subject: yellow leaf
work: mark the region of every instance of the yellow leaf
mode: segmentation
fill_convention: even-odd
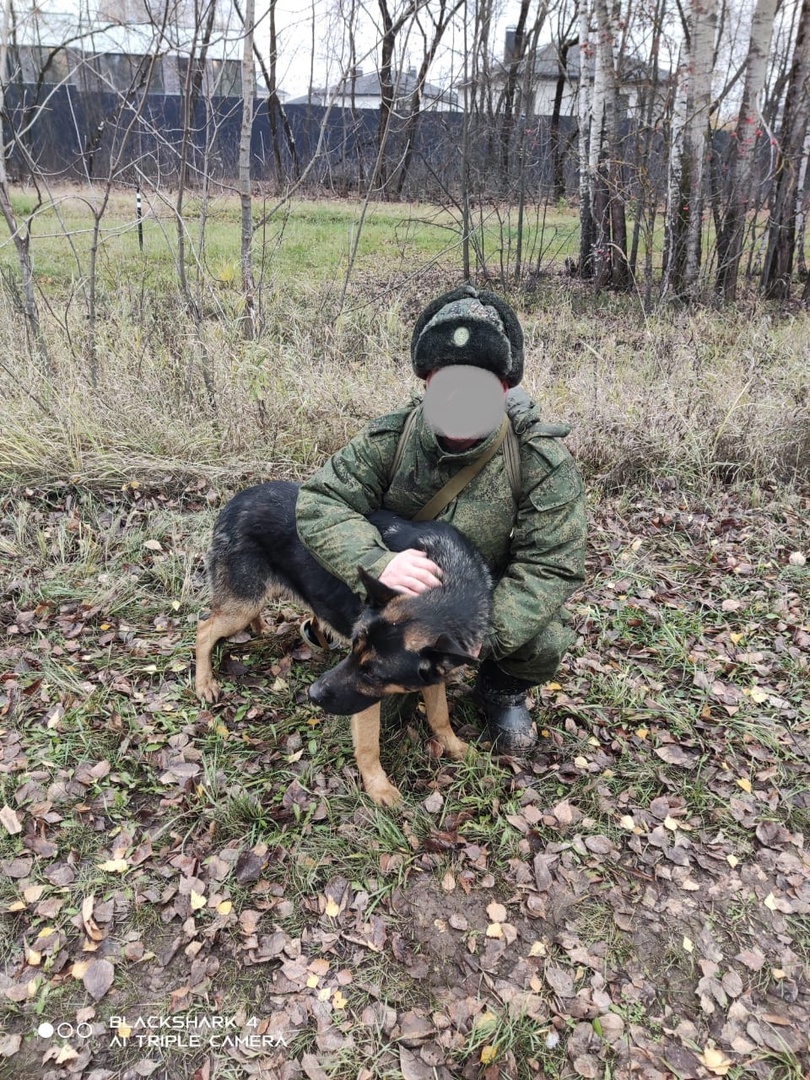
[[[479,1015],[474,1022],[474,1027],[477,1029],[490,1030],[494,1028],[497,1023],[497,1016],[490,1011],[486,1011]]]
[[[776,901],[774,896],[772,892],[763,900],[764,905],[772,911],[776,911]]]
[[[70,973],[76,979],[82,979],[90,966],[91,961],[80,961],[75,963],[71,966]]]
[[[729,1071],[733,1066],[733,1062],[729,1059],[720,1051],[713,1047],[707,1047],[702,1054],[698,1056],[700,1060],[706,1068],[715,1075],[720,1076],[726,1076]]]
[[[317,999],[321,1002],[327,1002],[331,995],[332,991],[330,987],[325,987],[318,991]]]
[[[503,929],[501,923],[496,922],[488,925],[486,932],[486,937],[499,939],[503,937]]]
[[[336,990],[332,999],[334,1009],[345,1009],[348,1003],[348,999],[344,996],[340,990]]]
[[[752,786],[751,781],[747,778],[738,778],[736,782],[746,793],[752,793]]]
[[[335,900],[330,897],[327,901],[325,909],[325,914],[331,917],[337,917],[340,913],[340,905]]]
[[[529,957],[545,956],[548,953],[544,942],[538,940],[533,943],[529,951]]]
[[[128,1039],[132,1033],[132,1028],[123,1021],[118,1023],[117,1032],[118,1037],[124,1040]]]
[[[482,1048],[480,1056],[480,1062],[485,1065],[491,1064],[496,1060],[498,1051],[496,1043],[491,1045],[487,1045]]]
[[[104,862],[99,865],[99,868],[106,872],[115,873],[122,873],[129,869],[129,864],[125,859],[119,858],[115,858]]]
[[[641,740],[646,740],[649,732],[647,728],[641,727],[635,731],[636,736]]]
[[[39,966],[42,958],[42,953],[29,947],[26,947],[25,954],[26,952],[26,962],[31,966]]]
[[[190,896],[190,902],[192,911],[197,911],[205,907],[207,901],[205,895],[197,892],[192,889]]]
[[[739,863],[739,859],[735,856],[733,854],[729,854],[726,859],[731,868],[735,868]]]
[[[223,915],[227,915],[231,913],[233,906],[232,902],[230,900],[226,900],[219,903],[216,909],[219,914]]]
[[[7,913],[13,913],[25,910],[27,905],[21,900],[17,900],[8,905],[5,909]]]
[[[729,636],[731,640],[735,645],[739,643],[744,637],[744,633],[736,632],[732,632]]]
[[[545,689],[552,691],[558,691],[562,690],[562,685],[557,682],[552,682],[545,684]]]
[[[663,822],[663,826],[667,829],[674,832],[679,828],[678,822],[673,818],[667,814]]]
[[[180,609],[181,605],[179,601],[177,600],[173,600],[171,604],[171,606],[174,611],[178,611]]]
[[[307,979],[306,982],[307,987],[312,988],[316,988],[320,982],[319,977],[315,974],[310,974]]]
[[[690,938],[685,936],[683,939],[683,946],[684,950],[688,953],[692,953],[694,948],[693,942]]]

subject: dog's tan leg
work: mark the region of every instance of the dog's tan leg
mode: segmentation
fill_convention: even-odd
[[[236,605],[212,611],[210,617],[198,624],[195,649],[196,657],[195,689],[198,695],[210,704],[219,698],[219,687],[213,676],[211,660],[212,651],[217,641],[243,630],[256,616],[255,609]]]
[[[422,695],[425,702],[428,722],[435,736],[443,750],[453,759],[460,760],[464,758],[469,749],[469,744],[458,738],[452,729],[449,720],[446,692],[444,684],[439,684],[426,687],[422,690]]]
[[[365,790],[375,803],[390,808],[400,802],[401,796],[398,790],[389,780],[380,763],[380,704],[378,703],[366,710],[352,716],[351,725],[355,756]]]
[[[268,633],[270,629],[270,626],[261,613],[253,618],[250,623],[250,628],[253,633],[257,635],[262,635]]]

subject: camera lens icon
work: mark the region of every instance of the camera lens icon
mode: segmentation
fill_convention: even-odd
[[[86,1022],[80,1022],[76,1024],[65,1022],[61,1022],[55,1026],[47,1021],[40,1024],[37,1029],[37,1035],[46,1039],[50,1039],[55,1035],[62,1039],[69,1039],[74,1038],[85,1039],[93,1037],[93,1030],[92,1025]]]

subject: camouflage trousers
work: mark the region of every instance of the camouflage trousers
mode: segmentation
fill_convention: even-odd
[[[570,612],[565,608],[560,608],[559,617],[554,619],[544,628],[542,632],[522,645],[517,651],[496,661],[499,668],[513,676],[527,681],[534,685],[541,685],[550,681],[554,676],[565,653],[575,641],[578,636],[572,626]]]

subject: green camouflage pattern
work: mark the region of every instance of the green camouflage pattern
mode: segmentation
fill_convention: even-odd
[[[562,653],[573,638],[562,606],[584,580],[586,521],[584,486],[574,460],[558,436],[569,429],[544,425],[522,389],[508,395],[508,411],[521,451],[521,499],[516,507],[502,451],[498,453],[436,519],[451,523],[480,548],[496,579],[493,628],[481,654],[505,661],[502,667],[523,678],[550,679]],[[466,451],[452,454],[444,450],[420,414],[395,476],[390,475],[401,432],[413,405],[374,420],[301,487],[296,509],[300,539],[324,567],[362,595],[358,565],[377,577],[394,555],[381,544],[380,536],[365,518],[381,506],[409,519],[462,467],[482,454],[489,440]],[[548,651],[558,654],[553,664]]]

